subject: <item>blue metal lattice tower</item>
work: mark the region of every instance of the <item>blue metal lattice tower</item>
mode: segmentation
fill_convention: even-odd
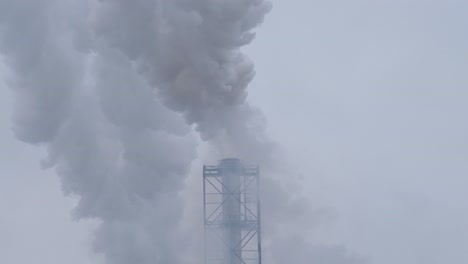
[[[204,211],[205,240],[205,264],[261,264],[261,232],[259,188],[260,184],[259,177],[259,166],[244,165],[239,159],[233,158],[228,158],[220,161],[217,166],[203,166],[203,175]]]

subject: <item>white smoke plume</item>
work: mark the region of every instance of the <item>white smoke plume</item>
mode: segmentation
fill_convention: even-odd
[[[45,146],[50,152],[43,165],[57,170],[65,192],[80,198],[74,214],[76,218],[92,218],[101,221],[95,236],[94,250],[104,255],[108,264],[153,263],[187,263],[186,248],[179,224],[184,215],[180,196],[192,162],[196,157],[197,140],[192,130],[192,124],[202,138],[215,148],[264,165],[267,173],[276,170],[275,148],[265,135],[261,113],[246,102],[248,85],[254,76],[254,66],[240,49],[254,39],[253,29],[261,23],[272,6],[265,0],[105,0],[98,1],[56,0],[18,1],[0,0],[0,48],[13,74],[10,85],[16,94],[16,109],[13,129],[20,140]],[[317,248],[300,239],[292,226],[288,236],[276,230],[289,222],[281,217],[287,208],[294,207],[297,215],[306,217],[311,216],[307,204],[297,203],[277,181],[270,179],[265,184],[265,196],[285,198],[264,206],[271,222],[265,225],[270,241],[271,263],[283,263],[288,253],[280,250],[286,245],[297,243],[294,254],[299,262],[315,260],[325,263],[362,263],[335,247]],[[303,223],[295,228],[303,231],[308,224]]]
[[[183,0],[161,1],[123,1],[103,1],[94,16],[94,28],[97,39],[109,47],[119,51],[135,63],[136,70],[146,77],[151,86],[156,89],[156,93],[169,108],[182,113],[189,124],[195,124],[203,139],[211,139],[227,134],[236,135],[244,120],[237,121],[250,114],[245,112],[251,111],[245,101],[247,95],[246,87],[254,75],[253,65],[239,49],[249,43],[255,35],[250,30],[258,25],[271,7],[269,3],[261,0],[223,1],[187,1]]]
[[[45,145],[50,152],[43,165],[55,168],[62,181],[64,192],[79,197],[79,203],[74,213],[76,218],[92,218],[100,221],[94,247],[96,251],[104,254],[108,263],[181,263],[180,256],[181,244],[177,237],[178,223],[182,212],[179,194],[192,161],[195,157],[196,140],[190,135],[190,129],[176,113],[168,110],[159,103],[147,85],[131,69],[131,61],[110,51],[97,54],[83,54],[76,50],[85,51],[89,42],[83,41],[83,25],[80,16],[86,17],[86,13],[76,11],[86,11],[87,7],[76,1],[1,1],[1,47],[9,67],[16,76],[9,81],[17,99],[14,129],[19,139],[35,144]]]

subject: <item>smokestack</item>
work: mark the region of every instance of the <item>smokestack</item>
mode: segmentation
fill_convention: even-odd
[[[227,158],[220,161],[217,166],[204,166],[203,170],[205,233],[205,264],[239,264],[243,263],[254,264],[261,264],[261,233],[260,210],[259,187],[259,170],[258,166],[246,165],[236,158]]]

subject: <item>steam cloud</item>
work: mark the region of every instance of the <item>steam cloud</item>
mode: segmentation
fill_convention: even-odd
[[[91,218],[101,221],[95,236],[94,250],[105,255],[107,264],[149,263],[192,263],[197,262],[185,254],[188,246],[178,225],[183,217],[183,204],[180,195],[196,154],[198,141],[192,126],[202,138],[216,148],[264,165],[270,172],[274,171],[274,147],[264,134],[264,127],[260,112],[246,103],[247,87],[254,75],[253,65],[240,49],[254,39],[253,29],[260,24],[271,6],[267,1],[259,0],[104,0],[100,1],[52,0],[20,1],[0,0],[0,48],[13,75],[9,84],[16,94],[16,109],[14,119],[14,130],[19,140],[47,147],[49,155],[43,162],[45,167],[55,168],[62,181],[64,192],[79,197],[79,203],[74,212],[76,219]],[[265,227],[270,230],[270,247],[277,253],[294,239],[297,245],[295,255],[299,262],[319,259],[323,263],[361,263],[340,248],[330,247],[308,251],[313,246],[297,239],[297,234],[286,236],[275,231],[279,225],[272,223]],[[273,179],[265,183],[265,196],[284,196],[281,202],[264,206],[272,220],[285,223],[280,216],[288,206],[299,207],[295,214],[308,215],[307,205],[298,204]],[[284,255],[272,254],[270,263],[284,263]]]

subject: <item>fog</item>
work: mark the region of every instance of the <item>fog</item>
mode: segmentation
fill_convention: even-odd
[[[248,102],[263,112],[266,125],[265,134],[275,142],[285,168],[269,176],[286,187],[276,190],[274,185],[264,184],[269,197],[291,201],[278,208],[275,218],[264,218],[265,227],[274,226],[271,230],[288,230],[291,236],[271,234],[276,244],[267,239],[265,251],[271,261],[309,261],[315,263],[439,263],[468,261],[466,185],[467,129],[463,117],[467,110],[467,39],[463,33],[468,21],[463,12],[468,5],[462,1],[290,1],[272,1],[274,7],[257,33],[255,41],[243,50],[256,65],[256,74],[248,89]],[[46,155],[43,147],[36,148],[17,142],[12,133],[13,97],[8,77],[11,73],[7,60],[1,70],[3,85],[2,90],[1,141],[4,148],[0,165],[1,177],[0,263],[29,263],[33,260],[46,263],[104,263],[99,251],[93,253],[93,231],[100,226],[92,220],[74,221],[69,212],[76,206],[79,196],[63,197],[59,180],[51,169],[43,171],[38,162]],[[169,144],[164,147],[186,153],[183,164],[192,159],[190,169],[184,170],[186,202],[183,222],[189,233],[196,229],[197,209],[201,204],[196,202],[201,184],[201,164],[215,160],[224,152],[212,146],[226,139],[225,134],[209,144],[194,140],[182,123],[167,123],[159,118],[160,129],[186,138],[182,145],[189,146],[197,141],[199,145],[186,152]],[[122,70],[126,65],[102,60],[101,70]],[[197,258],[197,235],[191,235],[191,242],[185,250]],[[265,207],[273,217],[274,208]],[[143,197],[152,191],[143,189]]]

